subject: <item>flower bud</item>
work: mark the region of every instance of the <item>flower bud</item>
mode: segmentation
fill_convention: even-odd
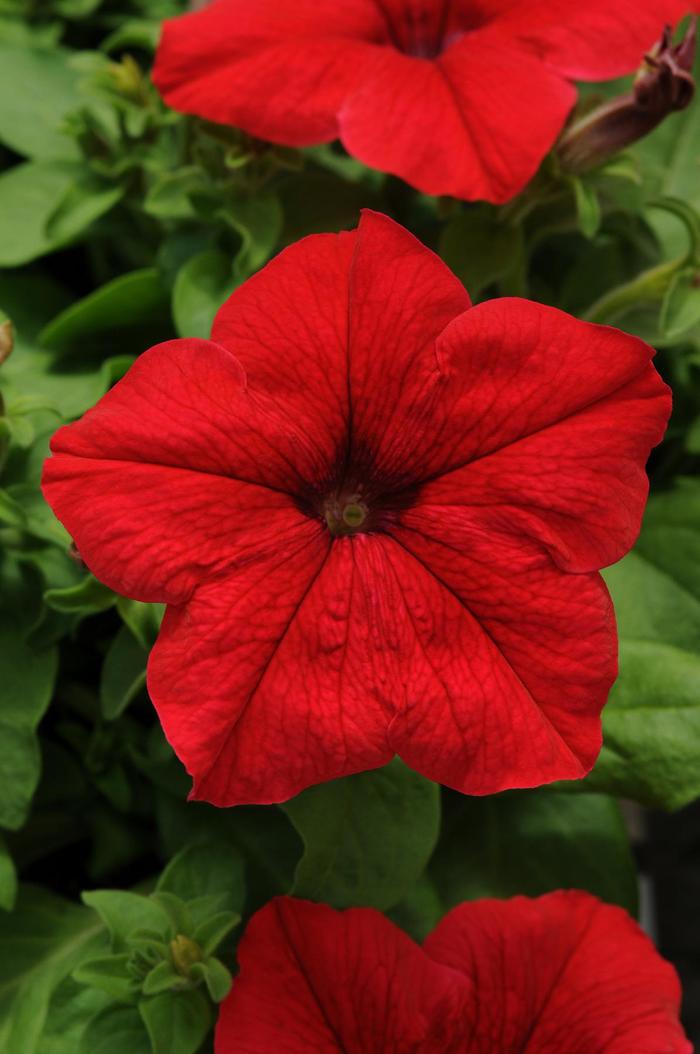
[[[202,957],[199,945],[193,940],[179,933],[170,943],[170,950],[173,964],[178,973],[185,977],[189,976],[190,967],[195,963],[200,962]]]
[[[696,43],[696,21],[694,18],[680,44],[673,45],[671,27],[667,26],[660,41],[645,58],[634,82],[632,90],[600,106],[573,123],[564,133],[557,147],[557,154],[563,170],[568,173],[578,173],[600,165],[612,156],[648,134],[670,114],[685,108],[692,100],[695,86],[692,72]]]

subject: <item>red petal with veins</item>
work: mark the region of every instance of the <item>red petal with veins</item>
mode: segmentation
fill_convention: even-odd
[[[420,1050],[421,1054],[459,1054],[450,1042],[450,1033],[460,1028],[459,1013],[465,1001],[464,980],[458,972],[430,960],[420,947],[379,913],[370,909],[354,909],[341,913],[319,904],[284,897],[273,900],[251,919],[238,951],[241,972],[230,995],[222,1006],[215,1038],[215,1054],[337,1054],[405,1054]]]
[[[520,1050],[532,1054],[634,1054],[693,1054],[679,1021],[680,987],[674,969],[659,956],[648,937],[622,909],[604,904],[585,892],[559,891],[533,900],[521,896],[508,901],[486,900],[462,904],[447,915],[425,942],[425,951],[434,960],[461,971],[473,985],[471,1037],[463,1050],[469,1054],[506,1054]]]
[[[673,26],[685,15],[699,8],[692,0],[614,0],[588,0],[573,5],[569,0],[517,0],[505,7],[494,27],[506,38],[511,37],[529,47],[560,74],[577,80],[592,81],[618,77],[633,71],[642,64],[643,57],[661,38],[665,24]],[[471,0],[459,0],[460,5],[469,8]]]
[[[598,716],[617,673],[614,616],[606,588],[598,575],[572,577],[558,570],[540,549],[521,541],[443,523],[435,536],[436,521],[419,506],[405,514],[406,526],[391,531],[397,545],[387,551],[401,588],[410,641],[405,647],[406,697],[389,730],[390,744],[410,766],[437,781],[469,794],[489,794],[508,788],[534,786],[564,778],[580,778],[591,768],[602,743]]]
[[[331,544],[321,525],[308,522],[305,529],[294,529],[264,556],[201,587],[186,607],[169,609],[149,664],[148,685],[167,736],[195,779],[193,797],[219,804],[285,801],[309,785],[382,765],[394,757],[385,732],[400,698],[401,675],[398,669],[397,640],[403,628],[396,616],[401,594],[387,571],[383,540],[372,536],[339,539]]]
[[[626,913],[583,892],[555,892],[537,899],[485,900],[462,904],[447,915],[421,948],[371,908],[337,912],[325,906],[288,898],[273,900],[253,917],[238,948],[240,972],[221,1008],[215,1039],[215,1054],[307,1054],[416,1054],[588,1054],[693,1054],[678,1020],[680,989],[675,972]]]
[[[369,166],[397,175],[425,193],[501,203],[510,200],[531,179],[562,128],[576,98],[574,87],[530,53],[488,30],[464,35],[431,62],[390,48],[381,49],[372,64],[365,64],[361,83],[347,95],[339,113],[339,135],[348,152]],[[378,114],[377,99],[385,102]]]

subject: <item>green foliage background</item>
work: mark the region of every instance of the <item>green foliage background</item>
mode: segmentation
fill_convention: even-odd
[[[700,169],[700,104],[672,118],[632,150],[582,178],[564,177],[552,157],[522,198],[502,208],[424,197],[391,177],[370,171],[332,145],[296,152],[166,111],[149,82],[148,70],[161,19],[181,11],[179,0],[0,0],[0,324],[0,348],[15,347],[0,367],[0,1043],[3,1054],[186,1054],[210,1049],[215,1006],[229,988],[240,921],[275,894],[291,892],[337,905],[374,905],[421,939],[448,908],[466,898],[578,886],[636,911],[636,872],[617,798],[674,810],[700,796]],[[179,335],[205,336],[223,298],[281,247],[304,234],[353,226],[363,205],[389,212],[442,254],[477,298],[521,294],[642,335],[659,347],[658,366],[675,391],[675,411],[667,438],[651,459],[652,499],[635,552],[605,573],[618,610],[622,671],[605,714],[605,746],[593,773],[582,783],[471,800],[441,790],[400,764],[308,790],[284,806],[219,810],[186,801],[188,781],[163,737],[145,692],[145,663],[163,611],[117,596],[92,578],[72,553],[70,539],[42,501],[37,483],[51,432],[89,408],[148,345]],[[615,84],[585,89],[587,98],[622,90]]]

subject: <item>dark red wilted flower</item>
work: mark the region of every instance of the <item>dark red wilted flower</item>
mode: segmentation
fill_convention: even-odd
[[[652,349],[637,339],[524,300],[503,298],[472,307],[463,287],[442,262],[395,222],[369,211],[354,232],[309,237],[289,248],[230,297],[215,319],[211,340],[177,340],[155,347],[80,421],[57,432],[43,478],[46,497],[72,535],[87,566],[112,588],[131,597],[170,605],[147,671],[149,689],[169,740],[195,779],[193,795],[220,804],[280,801],[315,783],[385,764],[396,754],[424,775],[468,793],[482,794],[584,775],[594,763],[601,741],[599,714],[616,674],[616,637],[611,601],[596,569],[620,559],[636,539],[647,491],[645,457],[663,433],[671,400],[651,363]]]
[[[353,909],[341,913],[323,905],[287,898],[274,899],[252,918],[237,952],[241,971],[220,1013],[214,1045],[217,1054],[425,1054],[693,1054],[677,1018],[681,991],[673,968],[660,957],[647,937],[622,909],[603,904],[585,892],[556,892],[537,899],[486,900],[463,904],[448,914],[421,947],[373,909]]]
[[[349,152],[370,166],[396,174],[426,193],[503,202],[525,187],[556,138],[577,97],[571,79],[598,80],[633,72],[663,32],[665,23],[674,23],[694,5],[690,0],[342,0],[214,0],[203,9],[165,23],[153,77],[165,100],[176,109],[236,126],[256,136],[289,146],[304,146],[340,138]]]

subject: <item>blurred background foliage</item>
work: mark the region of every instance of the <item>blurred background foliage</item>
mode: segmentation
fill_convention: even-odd
[[[397,180],[368,170],[333,144],[301,151],[279,148],[165,109],[148,78],[161,20],[184,9],[180,0],[0,0],[0,907],[0,1049],[9,1054],[189,1054],[210,1049],[214,1005],[229,988],[239,921],[275,893],[292,892],[336,904],[378,906],[420,939],[455,902],[480,895],[508,896],[576,885],[637,911],[637,866],[617,799],[630,799],[655,809],[678,810],[700,795],[700,104],[679,113],[634,147],[583,176],[566,175],[553,154],[523,196],[501,208],[422,196]],[[119,597],[91,577],[41,497],[38,483],[51,432],[88,409],[149,345],[180,335],[206,336],[220,302],[281,247],[308,233],[353,227],[361,207],[379,208],[402,222],[443,256],[476,298],[521,294],[641,335],[659,348],[658,367],[674,389],[675,409],[668,435],[650,463],[652,498],[635,552],[605,574],[618,610],[622,672],[605,713],[605,746],[593,773],[582,783],[471,800],[442,790],[395,762],[386,768],[310,789],[281,807],[222,810],[185,801],[190,783],[165,741],[145,692],[145,665],[163,610]],[[581,106],[624,90],[620,82],[585,88]]]

